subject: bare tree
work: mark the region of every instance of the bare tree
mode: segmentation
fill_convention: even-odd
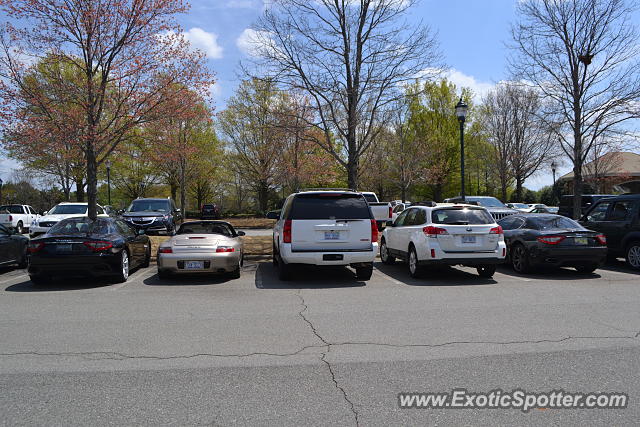
[[[310,124],[321,130],[322,137],[317,142],[346,169],[349,187],[357,189],[360,160],[382,129],[390,103],[398,96],[401,84],[437,65],[440,56],[434,36],[427,27],[420,26],[412,28],[401,20],[417,0],[362,0],[358,1],[314,0],[273,0],[253,30],[252,47],[256,66],[279,84],[292,89],[305,91],[311,99],[315,114]]]
[[[512,27],[513,49],[515,54],[510,61],[510,67],[518,78],[533,83],[550,102],[550,108],[543,117],[548,121],[556,122],[562,149],[573,163],[573,212],[576,217],[581,214],[582,168],[586,158],[598,139],[621,130],[622,123],[639,115],[637,100],[640,96],[640,75],[638,71],[638,54],[640,50],[636,29],[632,20],[633,7],[625,0],[574,0],[568,1],[546,0],[527,0],[518,3],[519,21]]]

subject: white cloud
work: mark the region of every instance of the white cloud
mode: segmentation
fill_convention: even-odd
[[[229,0],[224,3],[224,7],[229,8],[251,8],[255,7],[255,2],[252,0]]]
[[[260,56],[260,50],[272,46],[273,42],[269,33],[264,31],[259,31],[249,28],[245,28],[236,41],[236,45],[240,51],[249,56],[253,56],[255,57]]]
[[[473,92],[474,100],[479,101],[491,90],[495,87],[495,84],[491,82],[485,82],[476,80],[473,76],[464,73],[454,69],[445,71],[444,76],[459,88],[470,88]]]
[[[217,43],[218,35],[214,33],[210,33],[198,27],[194,27],[183,34],[193,47],[203,51],[211,59],[219,59],[223,57],[223,48]]]

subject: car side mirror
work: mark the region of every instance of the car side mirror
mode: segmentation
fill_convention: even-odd
[[[394,222],[393,220],[389,220],[387,221],[386,221],[385,225],[389,227],[394,227],[395,225],[394,226]]]
[[[279,215],[278,213],[274,211],[269,211],[266,216],[268,219],[272,219],[277,220],[279,219]]]
[[[243,231],[237,231],[237,236],[244,236],[247,234]]]

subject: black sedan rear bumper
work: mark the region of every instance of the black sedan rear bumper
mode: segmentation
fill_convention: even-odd
[[[607,254],[607,247],[573,247],[569,248],[555,247],[546,247],[542,248],[538,247],[533,248],[529,251],[530,261],[531,265],[542,265],[556,267],[573,267],[596,264],[601,267],[605,262]]]
[[[121,268],[121,257],[120,252],[116,253],[105,253],[77,256],[79,255],[67,256],[53,256],[49,255],[43,256],[32,256],[28,269],[29,276],[58,276],[71,277],[75,276],[104,277],[112,276],[119,273]]]

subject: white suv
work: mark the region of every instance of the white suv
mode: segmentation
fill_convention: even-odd
[[[323,191],[305,191],[292,194],[286,200],[279,216],[274,212],[270,212],[267,216],[277,221],[273,231],[273,263],[277,266],[281,281],[290,279],[292,265],[297,264],[325,265],[329,266],[342,265],[354,267],[358,280],[369,280],[372,274],[374,261],[378,248],[378,235],[377,224],[365,199],[362,194],[350,191],[321,190]]]
[[[503,263],[506,255],[506,246],[502,229],[484,207],[459,204],[433,204],[429,206],[414,206],[402,212],[393,223],[384,230],[380,245],[380,253],[383,264],[391,264],[398,258],[408,261],[409,271],[412,277],[419,277],[423,266],[440,264],[472,266],[477,268],[478,274],[483,277],[492,277],[498,264]]]

